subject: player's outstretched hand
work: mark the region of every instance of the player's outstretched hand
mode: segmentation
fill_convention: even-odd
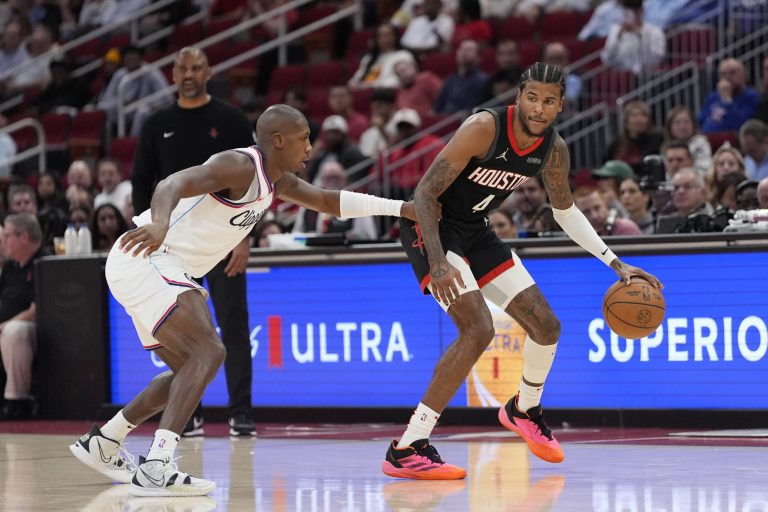
[[[610,265],[616,272],[619,277],[625,284],[629,284],[631,277],[639,277],[649,282],[653,286],[659,289],[663,289],[662,283],[653,275],[637,267],[624,263],[617,259]]]
[[[401,216],[415,222],[417,221],[416,215],[415,206],[413,201],[403,202],[401,209]]]
[[[160,247],[168,231],[168,227],[166,224],[152,223],[143,226],[127,232],[120,240],[120,248],[123,252],[130,253],[134,257],[139,256],[143,253],[145,258]]]
[[[419,222],[416,216],[415,204],[412,200],[407,202],[404,202],[401,208],[401,217],[406,218],[415,222]],[[438,209],[437,210],[438,218],[442,218],[442,205],[438,201],[437,205]]]

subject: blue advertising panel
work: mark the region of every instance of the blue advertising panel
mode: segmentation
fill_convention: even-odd
[[[727,408],[762,409],[768,402],[768,297],[767,252],[720,253],[629,256],[625,260],[655,273],[665,284],[666,318],[655,334],[640,340],[621,339],[609,330],[601,315],[602,294],[616,280],[613,272],[592,257],[529,259],[525,263],[563,324],[555,363],[546,384],[544,403],[549,408]],[[254,268],[248,272],[248,301],[254,374],[253,397],[254,406],[415,406],[425,389],[440,356],[456,337],[455,327],[431,297],[422,296],[409,265],[405,263]],[[524,332],[504,314],[492,307],[498,336],[449,405],[453,406],[495,406],[515,391],[520,374]],[[158,359],[142,350],[130,319],[112,297],[110,311],[112,402],[125,404],[164,368]],[[203,401],[206,405],[227,405],[226,386],[222,369],[206,391]]]

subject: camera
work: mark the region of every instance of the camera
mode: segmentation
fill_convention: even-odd
[[[666,179],[666,172],[664,163],[662,157],[654,154],[645,156],[640,167],[639,187],[644,191],[650,192],[669,189]]]

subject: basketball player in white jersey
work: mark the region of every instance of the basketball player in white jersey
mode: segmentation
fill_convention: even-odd
[[[224,360],[225,349],[215,330],[206,302],[207,292],[191,278],[204,275],[247,235],[276,197],[337,217],[350,218],[372,215],[402,216],[415,220],[413,204],[345,191],[327,191],[309,184],[294,174],[305,167],[311,148],[307,120],[299,111],[286,105],[274,105],[266,110],[257,122],[257,146],[218,153],[203,164],[172,174],[157,185],[149,209],[134,219],[138,228],[127,233],[116,243],[107,260],[105,274],[112,293],[132,318],[143,347],[155,352],[171,369],[155,377],[146,388],[100,429],[96,425],[69,448],[79,460],[114,480],[131,484],[130,493],[140,496],[194,496],[210,494],[215,488],[215,482],[193,477],[178,470],[173,459],[180,433]],[[132,457],[121,449],[123,441],[132,428],[161,411],[162,416],[148,455],[135,466]]]

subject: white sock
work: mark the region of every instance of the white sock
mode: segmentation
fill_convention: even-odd
[[[557,343],[550,345],[539,345],[527,335],[524,346],[524,357],[523,378],[528,382],[535,385],[529,385],[521,379],[519,387],[518,409],[523,412],[540,404],[544,383],[552,365],[556,353]]]
[[[169,461],[173,459],[173,456],[179,440],[179,435],[171,431],[162,429],[156,430],[154,440],[147,456],[147,460],[162,460]]]
[[[135,426],[126,420],[121,409],[121,410],[100,429],[103,435],[108,438],[116,441],[122,443],[125,438]]]
[[[398,443],[396,448],[403,448],[409,446],[415,441],[422,439],[428,439],[439,418],[440,414],[434,411],[420,402],[417,407],[412,416],[405,432]]]

